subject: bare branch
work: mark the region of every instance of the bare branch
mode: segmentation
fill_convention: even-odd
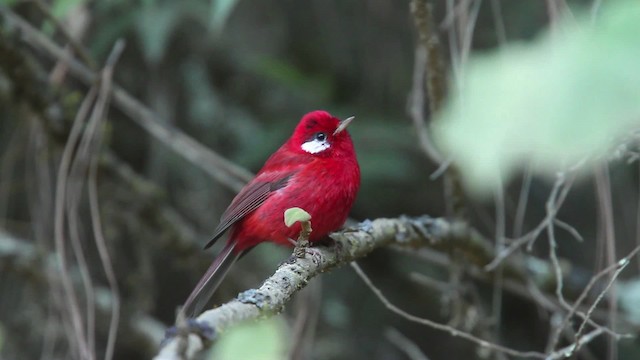
[[[425,354],[423,354],[419,347],[404,335],[394,328],[390,328],[385,332],[385,336],[389,341],[397,346],[397,348],[404,352],[411,360],[430,360]]]
[[[55,248],[58,261],[60,265],[59,271],[63,287],[65,299],[68,304],[67,308],[73,326],[73,330],[77,340],[78,351],[78,355],[83,358],[93,358],[93,355],[89,348],[87,338],[82,326],[82,317],[80,313],[80,306],[72,284],[67,257],[65,223],[65,203],[69,170],[72,162],[74,150],[80,139],[81,133],[84,123],[97,92],[96,87],[92,87],[90,91],[85,98],[80,108],[77,113],[68,139],[61,158],[56,179],[54,222],[54,230]]]
[[[51,306],[53,302],[64,301],[62,291],[50,291],[46,286],[51,282],[55,283],[61,281],[57,271],[58,266],[55,253],[46,253],[35,243],[12,235],[0,229],[0,267],[3,273],[10,273],[14,276],[19,276],[21,282],[28,282],[37,287],[45,286],[43,291],[52,297],[51,302],[34,302],[41,306],[46,307]],[[125,333],[124,337],[130,339],[136,339],[138,348],[148,354],[149,349],[156,345],[161,341],[164,331],[164,326],[161,322],[146,314],[142,313],[138,310],[120,325],[120,330]],[[59,308],[67,307],[69,303],[64,303],[59,307],[54,304],[49,312],[51,317],[55,319],[53,328],[46,330],[47,336],[54,338],[58,336],[71,336],[71,340],[77,341],[73,336],[74,331],[71,325],[66,321],[60,324]],[[101,294],[100,299],[94,299],[94,305],[98,313],[98,318],[106,318],[112,313],[114,297],[109,288],[97,286],[95,290]],[[47,350],[43,348],[43,359],[49,359],[53,357],[47,356]],[[75,286],[79,285],[80,280],[76,277],[72,279]],[[48,327],[50,322],[46,321],[36,322]],[[75,350],[68,350],[73,354]],[[52,340],[52,346],[56,341]]]
[[[112,78],[115,65],[124,48],[124,43],[121,39],[115,45],[106,63],[101,75],[101,83],[100,91],[94,112],[95,118],[91,123],[95,125],[87,130],[87,132],[92,131],[86,135],[90,140],[94,142],[94,154],[89,167],[88,189],[91,218],[95,241],[99,256],[108,281],[112,296],[111,318],[108,337],[105,354],[105,360],[112,360],[115,349],[115,344],[118,328],[120,313],[120,294],[115,273],[108,250],[102,228],[102,222],[100,217],[98,199],[97,173],[99,158],[99,152],[102,141],[102,129],[101,125],[107,116],[112,84]]]
[[[447,92],[447,80],[443,54],[433,21],[432,6],[425,0],[413,0],[410,5],[416,28],[418,32],[419,40],[416,50],[410,110],[410,114],[416,128],[421,146],[429,158],[447,170],[444,177],[445,191],[445,197],[448,215],[463,219],[467,214],[467,203],[465,193],[460,176],[454,164],[442,156],[432,142],[424,114],[424,90],[426,86],[430,114],[438,113],[443,107]],[[458,57],[453,55],[454,65]],[[425,79],[426,72],[426,85],[421,84]]]
[[[433,161],[437,163],[444,163],[443,158],[431,140],[428,127],[426,123],[425,106],[425,91],[424,87],[426,70],[427,51],[424,46],[418,45],[415,50],[413,79],[408,111],[415,127],[420,145],[425,154]]]
[[[597,167],[595,173],[596,191],[599,205],[600,223],[603,228],[604,237],[602,239],[604,242],[606,250],[606,257],[608,266],[614,266],[617,264],[616,259],[616,240],[613,207],[611,195],[611,183],[608,164],[605,163]],[[609,316],[609,327],[615,331],[616,316],[617,310],[617,292],[614,286],[609,294],[608,298]],[[617,358],[617,345],[611,337],[608,341],[608,358],[612,360]],[[610,274],[610,280],[609,287],[613,283],[628,262],[627,260],[620,270]],[[596,300],[596,305],[604,294],[604,290]],[[582,330],[583,324],[580,330]]]
[[[204,312],[196,320],[214,329],[217,334],[240,322],[272,315],[280,312],[293,294],[305,286],[311,278],[334,267],[347,264],[356,259],[365,256],[375,249],[394,243],[406,247],[415,247],[428,244],[434,245],[453,242],[461,246],[473,247],[469,234],[476,234],[463,222],[449,222],[443,219],[436,219],[425,216],[418,218],[383,219],[363,222],[355,228],[332,234],[336,244],[332,247],[315,247],[307,249],[304,259],[292,257],[290,262],[285,263],[257,289],[248,290],[242,293],[235,299],[217,308]],[[161,350],[155,359],[178,359],[180,352],[180,339],[174,338]],[[186,349],[184,353],[189,359],[206,346],[197,335],[191,334],[186,339]]]
[[[152,111],[119,86],[114,84],[111,90],[114,104],[139,125],[157,139],[195,165],[199,167],[213,178],[234,191],[239,191],[253,176],[249,171],[231,162],[176,128],[169,126],[167,121],[156,121],[160,116]],[[100,76],[80,62],[23,19],[4,6],[0,6],[0,16],[4,17],[11,24],[19,28],[25,34],[24,39],[35,48],[42,50],[49,56],[57,60],[66,62],[71,73],[87,85],[92,85]]]
[[[212,328],[216,334],[221,333],[238,323],[252,319],[264,318],[279,313],[295,293],[302,288],[314,277],[335,267],[344,265],[364,256],[377,248],[390,245],[411,249],[418,247],[429,247],[439,249],[455,248],[463,253],[467,262],[480,268],[493,258],[493,248],[489,242],[465,223],[460,221],[451,222],[441,218],[433,218],[425,216],[417,218],[379,219],[372,221],[366,221],[355,227],[331,235],[336,244],[331,247],[313,247],[308,249],[304,258],[293,258],[283,264],[257,289],[251,289],[239,294],[236,298],[214,309],[205,312],[196,319],[199,323]],[[191,358],[199,351],[210,345],[209,341],[204,341],[198,335],[187,333],[185,337],[170,339],[157,355],[155,359],[178,359],[182,353],[187,358]],[[545,359],[548,355],[537,352],[523,352],[496,345],[450,327],[404,313],[414,321],[429,325],[475,342],[482,346],[490,346],[507,354]],[[514,268],[508,263],[504,263],[505,275],[513,276]],[[605,333],[606,329],[599,329],[598,334]],[[587,342],[581,342],[582,347]]]
[[[56,29],[60,31],[73,50],[89,68],[96,69],[97,65],[88,52],[78,41],[75,36],[70,33],[67,28],[57,17],[53,15],[52,11],[48,4],[47,4],[41,0],[34,0],[33,2],[38,10],[44,15],[47,20],[52,22],[56,28]]]
[[[575,176],[570,176],[567,180],[567,174],[559,173],[557,177],[548,199],[545,205],[546,209],[546,216],[535,228],[526,234],[518,238],[511,241],[510,245],[500,252],[493,261],[486,265],[486,270],[494,270],[503,261],[516,251],[526,244],[530,248],[543,231],[554,225],[554,221],[557,213],[564,202],[572,186]]]
[[[487,348],[513,356],[529,358],[545,358],[544,354],[539,352],[531,351],[524,352],[515,350],[496,344],[492,343],[466,332],[461,331],[451,326],[438,323],[429,319],[421,318],[406,312],[390,302],[384,295],[371,281],[368,277],[357,264],[353,261],[352,266],[365,283],[386,307],[391,311],[410,321],[431,327],[432,328],[449,333],[452,337],[459,337],[472,342],[479,346]]]

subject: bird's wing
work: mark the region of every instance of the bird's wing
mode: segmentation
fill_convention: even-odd
[[[221,220],[214,232],[213,237],[205,247],[205,249],[212,245],[235,223],[248,214],[260,207],[273,192],[286,186],[289,180],[295,172],[290,169],[286,171],[274,171],[261,173],[242,189],[222,215]]]

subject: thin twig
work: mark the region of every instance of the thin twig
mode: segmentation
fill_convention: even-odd
[[[438,164],[444,163],[442,156],[431,140],[428,127],[426,123],[425,106],[425,79],[426,71],[427,49],[421,44],[416,47],[414,59],[414,65],[412,87],[408,109],[409,114],[412,120],[418,136],[419,143],[424,153],[433,161]]]
[[[604,241],[606,245],[607,260],[608,266],[612,266],[616,264],[615,226],[614,221],[613,207],[611,195],[611,181],[610,181],[608,164],[605,163],[597,167],[595,174],[596,189],[598,200],[601,223],[604,228]],[[609,312],[609,327],[615,332],[615,328],[617,307],[617,293],[614,286],[608,298]],[[610,360],[617,359],[617,345],[611,337],[608,342],[608,356]],[[611,274],[610,279],[610,285],[614,282],[618,273],[617,271]],[[626,262],[623,267],[627,265]]]
[[[573,183],[574,177],[567,179],[564,174],[558,174],[556,180],[546,203],[546,216],[535,228],[526,234],[516,239],[511,240],[509,245],[497,255],[495,259],[485,266],[486,271],[492,271],[503,261],[516,251],[526,244],[530,248],[533,243],[550,224],[552,225],[557,213],[564,202],[570,190]]]
[[[506,215],[504,194],[504,190],[501,183],[497,188],[494,194],[495,210],[495,217],[496,221],[495,228],[495,252],[499,253],[505,248],[506,222]],[[492,301],[492,313],[495,323],[495,333],[498,338],[500,337],[502,318],[502,299],[503,295],[502,290],[502,285],[504,273],[504,268],[500,266],[495,269],[494,274]]]
[[[82,287],[84,291],[85,301],[86,330],[88,343],[88,347],[91,353],[95,353],[95,297],[94,286],[81,238],[81,224],[79,208],[82,196],[82,189],[84,185],[84,174],[86,171],[85,162],[80,161],[77,150],[76,154],[73,158],[65,191],[67,195],[65,207],[69,240],[77,264],[76,268],[79,273],[82,280]],[[78,148],[82,148],[83,143],[85,140],[84,135],[80,141]]]
[[[387,340],[394,344],[400,350],[406,354],[409,359],[414,360],[430,360],[421,350],[416,344],[404,335],[397,330],[393,328],[388,328],[385,332],[385,336]]]
[[[614,271],[613,279],[617,278],[620,272],[628,265],[630,261],[640,250],[640,246],[638,246],[625,257],[614,264],[604,269],[592,277],[587,285],[578,297],[560,324],[550,343],[553,348],[558,343],[561,329],[567,327],[571,318],[576,314],[581,314],[581,313],[578,309],[586,299],[594,286],[598,283],[601,278]],[[589,308],[586,313],[582,314],[583,322],[577,334],[580,335],[584,326],[589,323],[589,320],[599,301],[598,299]],[[617,334],[613,332],[609,332],[609,335],[617,339],[632,336],[629,334]],[[601,299],[613,282],[611,278],[604,290],[600,293],[599,298]]]
[[[101,128],[103,120],[107,117],[114,67],[121,54],[124,49],[124,41],[120,40],[115,44],[102,72],[100,92],[95,108],[96,119],[93,131],[94,145],[93,158],[91,161],[89,170],[88,189],[91,218],[95,241],[100,259],[112,294],[112,302],[111,315],[108,338],[105,353],[105,360],[111,360],[115,351],[115,344],[118,328],[120,312],[120,293],[115,273],[103,233],[99,210],[97,182],[97,172],[99,160],[99,153],[102,136],[102,132]]]
[[[383,304],[386,308],[400,316],[410,321],[436,329],[447,333],[454,337],[459,337],[470,341],[483,348],[487,348],[513,356],[528,358],[537,358],[542,359],[546,358],[545,354],[533,351],[520,351],[505,347],[501,345],[488,342],[469,333],[461,331],[448,325],[441,324],[431,320],[415,316],[399,308],[388,300],[381,290],[374,285],[370,279],[355,262],[351,262],[351,266],[363,281]]]
[[[546,359],[547,360],[564,359],[569,358],[571,354],[580,349],[584,345],[590,342],[596,338],[604,333],[604,329],[598,328],[589,333],[582,337],[582,343],[574,343],[567,346],[550,354]]]
[[[78,269],[82,277],[86,300],[85,305],[87,309],[86,314],[88,347],[91,354],[95,353],[94,345],[95,339],[95,295],[93,282],[90,275],[87,262],[81,242],[79,230],[80,225],[78,208],[82,197],[86,173],[89,168],[89,157],[93,152],[91,148],[95,142],[95,138],[98,133],[108,106],[109,90],[114,62],[123,50],[123,42],[116,42],[114,49],[107,62],[104,73],[100,80],[100,91],[97,99],[74,156],[66,189],[67,197],[67,206],[69,235],[74,253],[78,263]],[[109,328],[109,335],[106,352],[107,358],[111,358],[115,344],[113,333],[117,328],[117,314],[113,313],[111,322],[116,325]],[[94,227],[94,233],[97,243],[102,233]],[[117,296],[113,303],[115,307],[119,307],[119,300]],[[107,276],[109,283],[115,282],[115,275],[111,279]],[[96,224],[94,213],[92,211],[92,224]],[[101,255],[101,247],[97,245],[101,259],[105,256]]]
[[[313,343],[315,336],[317,323],[321,308],[322,296],[322,282],[319,278],[318,281],[313,281],[304,289],[300,293],[295,302],[296,314],[295,320],[291,332],[291,346],[288,358],[292,360],[309,358],[309,350]]]
[[[59,264],[59,270],[65,297],[68,304],[67,310],[70,312],[70,316],[78,347],[79,356],[90,359],[92,356],[88,346],[86,335],[82,329],[79,305],[71,279],[67,260],[66,247],[65,243],[66,239],[64,226],[65,222],[65,203],[68,175],[69,170],[71,163],[74,149],[80,137],[84,121],[87,115],[97,93],[96,87],[92,87],[79,109],[77,113],[68,139],[61,158],[56,181],[54,220],[54,233],[56,254]]]
[[[506,31],[500,0],[491,0],[491,9],[492,15],[495,25],[495,30],[497,39],[499,45],[504,45],[507,41],[507,36]]]
[[[55,260],[56,254],[43,252],[41,248],[33,242],[12,236],[0,230],[0,263],[15,265],[9,268],[13,274],[22,275],[20,280],[33,286],[40,286],[48,282],[60,282],[59,272],[50,270],[56,267]],[[37,303],[43,310],[42,317],[51,320],[38,322],[46,327],[44,339],[52,344],[43,344],[41,359],[63,358],[80,358],[74,352],[73,348],[62,346],[62,348],[69,348],[71,353],[65,356],[64,352],[60,353],[60,345],[53,357],[50,348],[56,347],[56,337],[67,336],[71,338],[69,343],[74,344],[77,340],[74,336],[74,332],[69,321],[60,321],[62,315],[59,309],[65,309],[68,305],[62,290],[52,286],[51,291],[44,287],[44,292],[50,295],[49,301],[42,301]],[[148,350],[159,343],[162,339],[165,329],[162,323],[137,309],[134,316],[121,324],[119,329],[138,342],[139,349],[148,357]],[[99,318],[105,318],[111,314],[113,295],[108,288],[97,286],[96,291],[102,294],[101,299],[95,299]],[[42,276],[34,276],[34,272],[42,272]],[[78,284],[78,278],[73,278],[74,283]]]
[[[553,220],[554,224],[560,228],[566,231],[572,236],[579,242],[584,242],[584,239],[577,229],[573,226],[563,221],[556,218],[556,219]]]
[[[177,128],[166,125],[170,122],[156,120],[160,117],[120,87],[114,84],[111,88],[114,104],[145,130],[178,154],[182,156],[194,165],[200,168],[213,178],[234,191],[239,191],[253,176],[249,171],[231,162],[200,143]],[[49,56],[57,60],[62,60],[67,62],[71,73],[87,85],[93,84],[99,76],[76,59],[70,56],[59,46],[23,19],[4,6],[0,6],[0,14],[12,24],[18,27],[23,31],[25,40],[34,47],[44,51]]]
[[[431,6],[423,0],[413,0],[410,5],[416,27],[418,31],[419,40],[415,50],[412,89],[410,94],[409,113],[417,133],[420,146],[427,156],[437,164],[443,164],[445,160],[432,141],[426,120],[425,109],[425,100],[428,95],[429,103],[429,110],[432,115],[439,111],[444,100],[446,88],[445,72],[438,39],[433,32]],[[425,86],[427,91],[425,95]]]
[[[636,245],[640,246],[640,181],[638,181],[637,195],[636,216],[635,238]],[[638,163],[637,171],[638,169],[638,174],[640,174],[640,160]],[[640,261],[637,262],[638,270],[640,273]]]
[[[525,169],[523,174],[523,178],[518,199],[515,216],[514,215],[513,234],[514,238],[519,238],[522,234],[529,195],[531,186],[532,178],[532,170],[529,164]]]
[[[466,21],[461,21],[460,24],[462,28],[464,25],[464,31],[460,31],[463,35],[461,42],[462,44],[460,54],[460,65],[461,63],[460,71],[463,72],[464,70],[464,66],[468,61],[469,55],[471,51],[473,39],[473,35],[474,31],[476,25],[481,4],[482,4],[482,0],[475,0],[468,6],[471,7],[471,15],[465,18]],[[464,76],[463,74],[460,74],[460,78]]]
[[[68,30],[66,26],[59,21],[59,19],[54,16],[52,11],[48,4],[47,4],[41,0],[30,0],[30,2],[34,3],[39,11],[44,15],[47,20],[51,21],[57,30],[62,34],[73,50],[90,69],[96,70],[97,65],[88,52],[76,38]]]
[[[616,269],[611,275],[609,280],[606,286],[600,293],[591,306],[588,310],[585,318],[582,322],[576,334],[577,344],[581,343],[581,337],[586,325],[592,314],[600,302],[604,297],[612,286],[621,273],[630,263],[630,259],[634,256],[640,251],[640,247],[636,247],[630,254],[613,265]],[[622,337],[626,337],[630,338],[634,336],[633,334],[619,336]],[[610,328],[615,329],[612,323],[610,323]],[[616,340],[620,338],[611,337]],[[615,320],[615,316],[611,318]],[[618,310],[615,307],[614,310]],[[608,273],[609,271],[605,272]]]

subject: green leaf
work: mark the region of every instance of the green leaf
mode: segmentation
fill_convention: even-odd
[[[211,0],[210,7],[210,18],[209,22],[212,29],[217,33],[221,32],[225,25],[228,18],[237,4],[238,0]]]
[[[260,76],[264,76],[267,80],[278,84],[289,90],[294,92],[299,96],[303,96],[307,95],[314,98],[314,101],[320,101],[323,99],[329,99],[335,85],[331,76],[324,74],[309,74],[303,71],[297,66],[280,58],[265,56],[261,56],[254,60],[250,61],[248,66]]]
[[[471,190],[481,194],[501,186],[508,177],[528,164],[538,173],[554,175],[558,171],[566,170],[581,162],[587,165],[606,160],[612,149],[632,129],[640,126],[640,73],[637,69],[640,62],[640,3],[631,1],[617,1],[604,4],[595,22],[585,17],[578,20],[560,24],[557,32],[545,34],[536,41],[528,44],[509,45],[499,51],[472,58],[460,79],[460,91],[452,91],[452,98],[435,122],[434,135],[444,153],[457,163],[465,181]]]
[[[281,317],[265,319],[258,322],[242,324],[222,334],[217,344],[211,353],[210,359],[223,360],[234,360],[238,359],[249,360],[277,360],[286,358],[286,352],[288,348],[288,330],[284,322]]]
[[[300,208],[295,207],[287,209],[284,213],[284,220],[286,227],[290,227],[297,222],[301,222],[310,221],[311,215],[304,210]]]
[[[172,32],[183,14],[182,9],[176,4],[161,6],[152,2],[151,4],[142,8],[140,19],[137,25],[138,34],[146,59],[152,63],[159,62],[165,54]]]
[[[63,18],[68,15],[70,11],[84,3],[84,0],[54,0],[51,5],[51,11],[53,15],[57,18]]]
[[[626,314],[628,314],[627,319],[629,321],[636,324],[640,324],[640,309],[637,304],[640,304],[640,280],[632,280],[628,281],[622,281],[617,284],[619,297],[620,306],[624,309]]]

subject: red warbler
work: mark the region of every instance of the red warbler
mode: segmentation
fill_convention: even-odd
[[[185,302],[183,310],[187,316],[194,316],[203,308],[234,262],[240,257],[261,242],[268,241],[283,245],[291,245],[290,239],[296,239],[301,229],[299,223],[289,228],[284,225],[284,211],[295,206],[301,208],[311,214],[312,232],[309,238],[310,242],[321,240],[344,224],[360,186],[360,171],[352,141],[346,129],[353,118],[341,121],[324,111],[314,111],[304,115],[290,138],[275,153],[271,155],[257,175],[237,195],[223,214],[211,240],[204,248],[209,247],[229,229],[230,235],[228,241]]]

